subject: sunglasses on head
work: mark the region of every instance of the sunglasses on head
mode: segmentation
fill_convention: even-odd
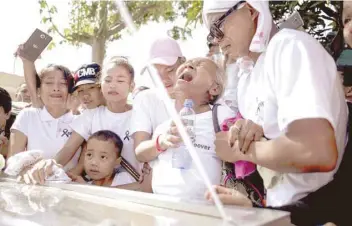
[[[207,41],[210,43],[214,43],[215,38],[221,40],[224,36],[224,34],[220,29],[221,24],[225,21],[226,17],[227,17],[233,12],[237,10],[241,4],[245,3],[247,1],[240,1],[237,3],[232,7],[223,15],[215,22],[211,25],[209,34],[207,37]]]

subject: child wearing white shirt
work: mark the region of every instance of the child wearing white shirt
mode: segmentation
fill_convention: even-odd
[[[96,132],[91,136],[90,136],[87,142],[87,148],[84,155],[84,170],[85,172],[91,180],[91,181],[87,183],[100,186],[109,186],[113,187],[115,186],[127,184],[135,182],[132,176],[128,173],[123,171],[117,173],[116,168],[120,166],[121,158],[121,154],[123,147],[123,143],[121,139],[118,135],[113,132],[106,130],[103,130]],[[82,183],[86,183],[84,179],[80,176],[70,174],[71,179],[76,182]]]
[[[94,133],[100,130],[110,130],[120,136],[124,144],[122,155],[138,172],[139,168],[139,164],[136,160],[133,148],[133,141],[130,136],[129,132],[129,128],[132,106],[127,103],[128,94],[134,89],[134,68],[125,60],[115,59],[106,63],[101,78],[101,90],[106,102],[106,106],[102,106],[88,111],[85,111],[74,120],[70,125],[72,131],[72,135],[61,150],[55,157],[56,162],[64,166],[72,157],[75,153],[78,147]],[[80,170],[75,170],[75,172],[78,176],[83,170],[83,165],[82,163]],[[42,168],[38,167],[38,170],[45,170]]]
[[[195,130],[195,139],[194,146],[203,164],[206,165],[206,171],[210,181],[214,184],[220,184],[221,176],[221,160],[216,156],[215,149],[215,134],[211,104],[215,102],[221,94],[223,90],[223,74],[214,62],[205,58],[198,58],[188,61],[177,70],[178,79],[175,86],[176,100],[176,109],[180,109],[185,99],[192,99],[194,103],[193,109],[196,113]],[[181,139],[175,126],[170,126],[170,120],[158,126],[154,134],[156,159],[152,164],[153,169],[152,182],[153,193],[170,195],[182,198],[203,199],[206,187],[194,163],[192,163],[189,169],[178,169],[172,167],[172,153],[174,149],[185,148],[185,146],[179,146]],[[221,123],[227,118],[234,117],[234,113],[228,108],[221,106],[218,109],[218,116]]]

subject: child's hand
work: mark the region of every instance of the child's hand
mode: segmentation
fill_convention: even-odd
[[[172,123],[169,129],[166,133],[159,136],[158,144],[159,146],[162,150],[166,150],[170,148],[177,148],[179,143],[183,141],[182,140],[180,136],[177,128],[175,124],[173,123]]]
[[[66,172],[66,173],[72,180],[74,182],[82,184],[86,184],[87,183],[83,178],[82,176],[76,175],[69,172]]]
[[[4,132],[0,134],[0,149],[1,151],[2,147],[7,146],[8,142],[8,138],[6,137]]]
[[[142,175],[141,175],[139,180],[140,186],[140,190],[144,192],[152,193],[152,184],[151,186],[152,178],[152,169],[149,165],[148,163],[144,163],[143,166],[142,171]]]
[[[221,202],[226,205],[234,205],[248,207],[252,207],[252,201],[240,192],[233,189],[231,189],[216,185],[214,188],[215,191],[218,195]],[[210,191],[207,191],[205,195],[206,200],[211,201],[213,201]]]

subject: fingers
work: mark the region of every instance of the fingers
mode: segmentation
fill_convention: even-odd
[[[235,124],[232,126],[231,127],[229,133],[229,146],[232,147],[233,147],[233,146],[235,142],[235,141],[239,139],[240,132],[242,128],[243,120],[237,120]]]
[[[255,132],[251,130],[249,130],[245,136],[244,139],[244,141],[241,148],[241,146],[239,146],[240,150],[242,153],[246,153],[249,148],[250,144],[253,142],[255,134]]]
[[[220,186],[214,186],[216,192],[221,202],[226,205],[233,205],[244,206],[248,207],[252,206],[251,200],[249,199],[244,195],[238,191]],[[205,196],[206,200],[213,202],[214,202],[213,197],[212,197],[210,192],[208,191],[207,191]]]
[[[251,127],[253,123],[249,120],[243,120],[243,124],[239,133],[238,139],[239,141],[239,146],[240,150],[241,150],[244,144],[246,139],[248,139],[250,138],[247,138],[247,134],[251,131]],[[252,136],[251,140],[253,138]],[[250,142],[252,140],[248,141]]]
[[[263,137],[264,134],[260,131],[256,131],[258,132],[255,132],[254,136],[254,140],[256,141],[260,141]]]

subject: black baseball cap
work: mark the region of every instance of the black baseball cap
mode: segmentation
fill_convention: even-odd
[[[90,63],[92,64],[85,64],[80,67],[73,75],[74,81],[73,91],[75,91],[76,90],[78,86],[86,84],[94,84],[98,83],[100,72],[101,74],[101,67],[99,64],[95,63]]]

